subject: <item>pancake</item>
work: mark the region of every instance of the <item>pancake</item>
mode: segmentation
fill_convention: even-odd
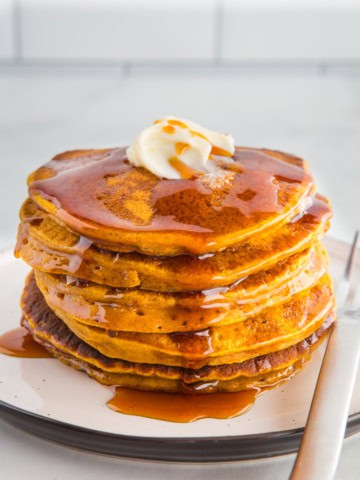
[[[141,363],[160,363],[164,365],[198,368],[204,365],[215,365],[240,362],[254,357],[286,348],[302,340],[319,328],[333,307],[332,286],[329,276],[325,274],[316,285],[297,294],[288,302],[265,309],[255,316],[233,324],[220,327],[211,327],[206,330],[168,334],[154,333],[150,334],[133,332],[115,331],[89,326],[66,317],[62,319],[74,334],[106,356]],[[25,315],[27,314],[28,302],[25,290],[22,300],[22,308]],[[28,278],[29,284],[36,284],[32,274]]]
[[[68,152],[61,154],[31,174],[28,179],[29,195],[39,207],[53,215],[74,231],[106,246],[126,248],[151,255],[172,255],[186,253],[198,255],[219,251],[232,246],[260,233],[285,223],[295,214],[302,200],[312,192],[314,187],[312,178],[304,161],[294,156],[265,149],[249,149],[237,147],[231,163],[225,162],[222,167],[225,174],[219,182],[210,175],[189,179],[171,180],[159,178],[146,169],[135,167],[127,160],[125,148],[102,150]]]
[[[100,382],[109,385],[116,385],[147,390],[156,390],[172,392],[187,392],[206,393],[218,391],[239,391],[247,388],[262,387],[286,378],[296,372],[314,349],[318,347],[327,334],[333,319],[333,314],[329,314],[322,326],[310,336],[293,346],[277,352],[261,356],[239,363],[229,365],[211,366],[206,366],[196,370],[153,364],[134,363],[105,356],[75,336],[47,305],[34,281],[29,281],[25,287],[24,296],[24,302],[27,306],[21,323],[28,329],[37,342],[41,344],[54,356],[66,364],[85,372]]]
[[[288,301],[294,294],[315,284],[325,272],[328,264],[326,252],[320,244],[316,244],[312,249],[290,257],[269,270],[252,275],[229,287],[218,288],[201,292],[169,293],[146,291],[135,289],[117,289],[78,280],[72,277],[46,274],[36,270],[36,282],[51,309],[62,319],[79,322],[110,330],[131,331],[150,333],[158,332],[162,333],[201,330],[212,325],[219,326],[231,324],[243,320],[247,317],[253,315],[270,306]]]
[[[34,268],[27,278],[21,300],[22,322],[36,340],[63,363],[83,371],[103,384],[147,390],[194,393],[230,392],[273,385],[290,377],[297,372],[326,336],[335,317],[335,304],[326,251],[319,241],[327,231],[332,213],[329,200],[317,193],[306,163],[297,157],[272,150],[237,147],[234,154],[215,145],[214,151],[229,152],[226,159],[215,153],[208,170],[174,180],[158,177],[146,169],[132,165],[127,158],[125,148],[66,152],[57,156],[28,176],[28,197],[20,210],[20,223],[15,254]]]
[[[278,228],[270,235],[252,237],[243,243],[218,253],[201,256],[183,255],[168,257],[159,257],[147,256],[136,253],[117,253],[106,250],[100,250],[87,239],[79,236],[63,226],[37,207],[32,201],[27,200],[21,210],[21,221],[15,253],[33,267],[49,273],[69,275],[97,283],[122,288],[130,288],[137,287],[146,290],[174,292],[179,291],[205,290],[231,284],[243,277],[268,268],[296,253],[307,249],[326,233],[331,212],[331,208],[326,198],[318,195],[307,202],[307,208],[301,212],[288,223]]]

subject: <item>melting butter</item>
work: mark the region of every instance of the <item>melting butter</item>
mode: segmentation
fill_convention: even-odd
[[[214,171],[213,163],[221,159],[229,161],[233,155],[235,150],[233,137],[229,135],[211,131],[191,121],[171,116],[168,116],[154,122],[152,126],[145,129],[138,134],[133,143],[127,150],[128,159],[133,165],[146,168],[157,176],[169,179],[191,178],[205,173]]]

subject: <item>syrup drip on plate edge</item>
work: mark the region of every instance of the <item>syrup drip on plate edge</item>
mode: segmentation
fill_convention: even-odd
[[[51,358],[51,355],[47,351],[47,350],[34,340],[31,334],[23,327],[19,327],[0,335],[0,353],[10,356],[24,358]]]

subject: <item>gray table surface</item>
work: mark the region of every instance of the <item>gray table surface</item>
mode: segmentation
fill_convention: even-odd
[[[35,167],[45,162],[55,153],[69,149],[105,147],[128,144],[139,130],[161,116],[171,114],[191,119],[212,129],[232,133],[238,145],[274,148],[294,153],[309,160],[319,190],[331,199],[335,211],[330,235],[349,242],[355,228],[360,228],[360,70],[333,70],[322,76],[315,69],[284,71],[255,70],[214,72],[205,70],[196,72],[134,70],[130,75],[116,69],[96,70],[92,69],[28,68],[1,68],[0,73],[0,249],[12,247],[15,240],[19,207],[26,194],[26,176]],[[290,472],[293,456],[225,465],[204,466],[159,464],[116,459],[73,450],[32,437],[0,421],[0,477],[31,480],[112,478],[137,479],[192,479],[207,478],[286,479]],[[356,435],[345,441],[337,478],[349,480],[360,478],[360,436]]]

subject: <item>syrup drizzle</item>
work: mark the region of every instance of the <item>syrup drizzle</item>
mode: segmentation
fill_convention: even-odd
[[[197,394],[196,392],[206,388],[211,391],[212,386],[216,386],[217,382],[200,382],[192,386],[183,384],[184,392],[188,390],[189,394],[156,392],[151,392],[118,387],[112,387],[114,395],[106,404],[110,409],[118,413],[140,416],[174,422],[183,423],[192,422],[204,418],[228,419],[246,413],[254,403],[256,398],[270,387],[251,389],[233,393],[217,393]],[[34,340],[30,333],[23,326],[4,333],[0,337],[0,353],[20,358],[52,358],[48,351]]]
[[[202,172],[200,172],[196,170],[189,166],[178,158],[176,157],[171,157],[168,162],[171,166],[177,171],[182,179],[189,179],[194,178],[197,176],[201,175]]]
[[[291,366],[285,376],[260,387],[255,387],[237,392],[225,393],[220,392],[211,393],[212,389],[218,385],[218,381],[205,381],[189,384],[181,382],[184,393],[172,393],[144,391],[115,386],[110,387],[114,395],[107,403],[107,407],[118,413],[133,415],[162,420],[181,423],[192,422],[204,418],[228,419],[246,413],[253,405],[257,397],[266,391],[279,386],[288,380],[302,368],[305,359],[301,359],[296,366]],[[0,353],[23,358],[46,358],[51,356],[43,347],[34,341],[25,328],[21,327],[10,331],[0,336]],[[310,344],[316,343],[331,323],[331,318],[320,329],[307,339]],[[206,393],[197,393],[207,389]]]
[[[85,255],[86,250],[87,250],[92,246],[93,242],[86,237],[80,235],[79,240],[75,246],[75,253],[69,256],[69,260],[68,271],[75,274],[79,269],[81,265]]]
[[[45,199],[52,202],[61,210],[57,214],[76,231],[81,231],[83,226],[89,229],[87,234],[95,238],[105,238],[98,229],[102,227],[118,228],[135,231],[184,231],[194,233],[224,233],[224,227],[230,231],[247,226],[252,220],[261,219],[265,215],[275,216],[283,211],[284,207],[278,193],[294,184],[304,185],[295,188],[298,192],[306,190],[311,183],[311,178],[298,166],[277,159],[259,151],[251,150],[236,150],[233,163],[223,165],[224,169],[235,175],[230,188],[224,190],[220,196],[200,177],[195,179],[175,180],[167,180],[159,179],[148,172],[144,173],[134,169],[127,160],[124,147],[92,156],[88,155],[77,159],[68,158],[52,160],[46,168],[52,171],[52,177],[30,183],[29,188],[30,196],[38,194]],[[145,184],[149,191],[149,198],[142,200],[151,213],[146,218],[131,217],[124,202],[112,202],[113,197],[121,198],[124,194],[121,179],[134,178],[134,183],[138,182],[136,175],[143,175]],[[73,193],[75,188],[78,192],[75,203]],[[183,200],[185,190],[187,199],[186,206]],[[99,201],[98,195],[104,197],[104,201]]]
[[[204,418],[228,419],[246,413],[254,403],[257,396],[261,394],[264,389],[251,389],[233,393],[188,394],[139,391],[120,387],[116,387],[114,395],[107,403],[108,407],[118,413],[133,415],[162,420],[180,423],[189,423]]]
[[[73,249],[73,252],[61,252],[61,256],[57,255],[53,255],[47,259],[47,264],[48,268],[53,269],[59,268],[63,271],[65,271],[70,275],[78,273],[81,269],[86,267],[88,261],[91,261],[91,255],[87,259],[87,250],[95,244],[86,237],[80,235],[79,240]],[[299,224],[299,228],[304,224],[316,225],[327,222],[331,216],[331,211],[328,205],[321,196],[316,196],[310,200],[306,209],[293,217],[289,222],[291,224]],[[17,257],[21,256],[21,250],[26,246],[29,236],[29,225],[34,222],[34,219],[26,219],[21,223],[20,234],[15,249],[15,254]],[[193,262],[205,262],[213,257],[214,253],[208,253],[191,258]],[[120,254],[112,251],[112,260],[114,264],[120,260]],[[189,257],[187,255],[177,256],[177,261],[187,262]],[[219,281],[223,281],[223,277],[218,272],[213,279]],[[99,270],[99,265],[94,267]],[[45,248],[42,244],[40,248]],[[207,292],[204,293],[208,296]]]
[[[176,325],[175,333],[171,333],[171,338],[176,342],[179,352],[187,353],[190,348],[194,351],[201,351],[202,356],[212,352],[211,337],[207,328],[215,325],[225,317],[229,309],[235,309],[239,307],[248,314],[255,308],[254,299],[251,293],[247,296],[242,295],[240,299],[232,293],[242,288],[242,284],[247,281],[248,277],[243,277],[230,286],[214,288],[193,293],[190,298],[185,294],[177,294],[176,299],[176,306],[169,311]],[[114,288],[109,289],[102,299],[92,303],[92,308],[73,299],[75,292],[67,289],[68,285],[80,289],[88,287],[92,283],[70,276],[58,276],[62,280],[61,284],[48,286],[49,301],[54,307],[71,312],[80,318],[91,318],[104,325],[109,324],[108,328],[117,330],[116,312],[123,312],[126,319],[122,319],[120,329],[130,331],[134,313],[142,318],[144,328],[143,332],[147,332],[146,328],[153,328],[153,319],[158,307],[151,307],[143,308],[143,304],[131,303],[131,290],[125,290]],[[287,299],[298,291],[306,288],[313,284],[315,276],[319,278],[324,274],[326,265],[323,256],[316,251],[311,253],[305,265],[300,264],[301,271],[299,270],[272,289],[272,295],[279,295],[279,298]],[[268,289],[257,287],[256,292],[256,298],[271,305]],[[162,323],[158,320],[158,330],[164,332]],[[182,345],[189,345],[184,352]]]
[[[190,331],[170,333],[170,337],[175,341],[178,351],[184,354],[188,354],[195,353],[200,355],[204,357],[210,355],[213,351],[211,333],[210,329],[206,329],[199,331]]]
[[[120,387],[111,387],[114,395],[107,403],[108,407],[118,413],[132,415],[180,423],[188,423],[205,418],[228,419],[244,414],[252,407],[257,397],[267,391],[278,387],[286,382],[299,372],[308,358],[308,357],[298,361],[296,365],[290,366],[284,376],[263,385],[236,392],[221,392],[211,393],[213,387],[218,385],[219,381],[207,382],[199,382],[195,384],[187,384],[182,382],[183,393],[170,393],[138,390]],[[198,393],[206,388],[207,393]]]
[[[51,355],[47,351],[47,350],[34,340],[30,333],[24,327],[19,327],[5,333],[0,336],[0,353],[10,356],[26,358],[51,358]]]

